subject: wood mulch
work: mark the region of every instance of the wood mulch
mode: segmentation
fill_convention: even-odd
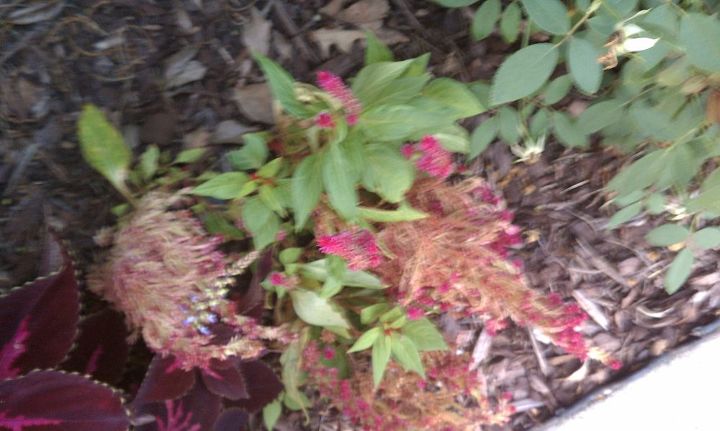
[[[151,142],[174,152],[211,142],[219,152],[240,141],[239,134],[267,122],[269,102],[259,71],[252,64],[250,49],[266,52],[283,63],[298,80],[313,81],[313,72],[326,68],[347,77],[362,65],[361,30],[370,28],[391,44],[398,59],[430,52],[433,73],[466,81],[489,78],[507,53],[515,49],[495,37],[476,43],[468,38],[469,11],[441,9],[424,1],[396,0],[306,0],[302,1],[186,0],[143,2],[127,0],[9,1],[0,5],[0,290],[16,285],[34,277],[37,238],[48,224],[70,240],[83,268],[96,257],[97,249],[92,238],[98,228],[112,224],[111,208],[122,199],[80,159],[74,127],[82,103],[95,103],[111,114],[138,155]],[[527,430],[566,408],[594,388],[632,373],[655,357],[699,335],[693,329],[717,319],[720,302],[720,276],[717,252],[707,252],[699,257],[691,280],[676,295],[668,296],[662,289],[662,276],[674,253],[648,246],[642,237],[661,220],[641,219],[611,232],[604,228],[612,212],[601,189],[628,160],[609,150],[595,147],[587,151],[567,151],[552,142],[535,165],[515,164],[506,146],[495,143],[472,168],[501,188],[526,236],[526,245],[516,252],[524,261],[529,282],[536,288],[577,300],[592,317],[583,331],[598,345],[611,352],[626,365],[617,373],[597,364],[582,365],[575,359],[543,343],[523,329],[511,328],[494,337],[481,365],[491,392],[512,392],[519,412],[508,426],[494,430]],[[281,421],[279,429],[295,429],[291,418]],[[323,429],[338,429],[326,417]],[[580,96],[567,103],[584,104]]]

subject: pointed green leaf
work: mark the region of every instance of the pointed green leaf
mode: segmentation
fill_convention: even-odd
[[[147,181],[153,177],[157,171],[159,161],[160,153],[159,148],[155,145],[150,145],[143,153],[140,157],[139,166],[139,170],[143,180]]]
[[[476,157],[480,154],[490,145],[497,135],[498,129],[498,122],[497,117],[491,117],[479,125],[472,133],[470,139],[470,146],[468,155],[468,159],[472,159]]]
[[[481,40],[490,35],[494,29],[495,25],[500,17],[501,11],[501,4],[500,0],[485,0],[477,10],[472,21],[471,34],[475,41]]]
[[[190,193],[197,195],[211,197],[217,199],[227,200],[236,198],[240,195],[240,191],[248,180],[248,176],[244,173],[240,172],[228,172],[220,174],[201,184],[194,188]]]
[[[664,279],[664,286],[668,294],[673,294],[683,285],[691,273],[694,261],[694,257],[691,251],[687,248],[680,251],[673,261],[668,269]]]
[[[350,325],[343,315],[338,307],[328,299],[323,298],[314,291],[299,288],[289,291],[293,304],[293,308],[300,318],[307,323],[318,326],[327,327],[336,327],[349,329]]]
[[[325,155],[322,166],[323,183],[331,205],[345,220],[354,220],[357,215],[358,196],[355,187],[356,180],[352,174],[353,168],[347,159],[345,154],[340,147],[340,143],[332,142]]]
[[[501,65],[494,77],[491,92],[491,99],[494,106],[514,101],[530,95],[541,88],[553,72],[558,60],[558,52],[554,45],[547,43],[541,43],[528,46],[510,55]]]
[[[379,303],[363,308],[361,311],[360,318],[361,316],[361,323],[366,325],[376,320],[382,314],[389,310],[390,306],[385,303]]]
[[[425,351],[446,350],[448,347],[443,336],[431,321],[426,318],[411,321],[404,325],[401,332],[411,340],[416,346],[419,351]]]
[[[567,63],[568,62],[570,73],[577,87],[582,91],[589,94],[594,94],[599,88],[601,83],[603,70],[602,65],[598,62],[598,58],[601,54],[600,50],[588,41],[578,37],[572,37],[569,43]]]
[[[425,379],[425,373],[421,358],[417,346],[406,336],[394,332],[391,336],[392,340],[391,347],[393,357],[402,365],[405,370],[415,372]]]
[[[364,350],[371,347],[378,337],[383,334],[382,328],[376,327],[364,332],[347,352],[348,353],[352,353]]]
[[[717,248],[720,244],[720,228],[714,227],[708,227],[695,232],[692,236],[691,240],[693,244],[703,249],[710,249]]]
[[[390,358],[391,352],[391,345],[392,345],[390,336],[384,335],[385,336],[378,337],[373,345],[372,354],[373,383],[375,387],[379,386]]]
[[[681,19],[680,33],[679,37],[680,41],[687,52],[687,57],[691,64],[707,72],[720,72],[720,44],[717,43],[720,38],[720,22],[716,15],[708,15],[697,13],[688,13]]]
[[[650,245],[661,246],[667,246],[685,241],[691,233],[686,227],[674,224],[665,224],[655,228],[648,233],[645,238]]]
[[[235,169],[242,170],[259,169],[265,162],[269,154],[269,151],[266,144],[266,135],[263,133],[248,133],[243,136],[244,146],[240,149],[227,153],[228,160]]]
[[[268,81],[273,97],[280,102],[284,109],[290,114],[294,116],[304,118],[309,116],[309,112],[302,103],[297,100],[294,88],[295,84],[291,75],[278,64],[266,57],[258,53],[254,53],[253,56],[261,68]]]
[[[406,192],[412,185],[415,174],[415,170],[411,162],[405,159],[397,149],[387,145],[379,144],[371,144],[366,147],[365,152],[366,163],[362,172],[362,184],[366,190],[376,193],[384,199],[395,204],[403,199]]]
[[[259,250],[274,242],[280,227],[280,221],[276,214],[269,208],[257,197],[251,197],[246,200],[242,208],[242,216],[243,224],[252,235],[255,248]]]
[[[125,143],[121,134],[107,119],[103,112],[95,105],[85,104],[78,121],[78,134],[81,152],[83,157],[87,163],[106,178],[116,188],[125,194],[127,190],[125,183],[132,157],[131,150]]]
[[[426,213],[416,210],[407,205],[401,205],[397,210],[384,210],[372,208],[360,207],[359,212],[360,217],[368,221],[385,223],[409,221],[419,220],[428,217]]]
[[[184,150],[179,153],[172,163],[175,164],[188,164],[193,163],[201,159],[204,154],[205,154],[206,150],[205,148],[193,148]]]
[[[423,96],[432,100],[432,103],[455,111],[456,120],[469,117],[476,115],[485,111],[478,98],[468,89],[466,85],[458,81],[448,78],[437,78],[429,83],[422,91]]]
[[[366,31],[366,43],[367,45],[365,53],[365,65],[381,62],[393,60],[393,55],[389,48],[384,44],[370,31]]]
[[[314,154],[304,158],[297,168],[291,180],[291,195],[292,207],[295,219],[296,230],[301,230],[319,201],[323,188],[322,174],[321,170],[322,164],[322,157],[318,154]]]
[[[608,222],[606,228],[610,230],[615,228],[628,221],[640,213],[642,209],[642,202],[637,202],[620,210],[613,215]]]
[[[520,7],[515,3],[513,2],[506,7],[501,16],[499,28],[502,38],[508,43],[512,43],[516,41],[519,33],[520,25],[522,16]]]
[[[557,35],[563,35],[570,30],[570,21],[567,8],[558,0],[521,0],[527,14],[534,23],[541,29],[549,33]]]
[[[272,431],[279,418],[282,411],[282,404],[279,398],[264,406],[263,411],[263,422],[265,426],[268,430]]]

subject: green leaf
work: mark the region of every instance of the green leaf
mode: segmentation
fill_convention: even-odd
[[[364,332],[347,352],[348,353],[352,353],[364,350],[371,347],[374,343],[383,333],[382,328],[376,327]]]
[[[322,297],[313,291],[299,288],[289,291],[292,300],[294,309],[298,316],[308,324],[325,327],[336,327],[349,329],[350,325],[337,306],[328,299]]]
[[[244,173],[240,172],[227,172],[216,176],[194,188],[191,193],[196,195],[205,196],[225,200],[237,198],[240,194],[241,189],[248,180],[248,176]]]
[[[554,70],[558,60],[558,52],[554,45],[547,43],[541,43],[528,46],[512,54],[502,63],[494,77],[491,92],[492,104],[495,106],[517,100],[532,94],[543,86]]]
[[[473,159],[483,152],[495,138],[498,132],[498,122],[497,117],[491,117],[482,123],[471,133],[470,144],[468,159]]]
[[[284,218],[287,214],[284,207],[281,197],[276,188],[268,185],[261,185],[258,192],[258,196],[263,203],[269,208],[280,216]]]
[[[344,287],[341,280],[334,276],[329,275],[326,279],[319,293],[322,298],[327,299],[332,297],[339,293]]]
[[[421,211],[414,209],[408,205],[401,205],[398,209],[392,210],[385,210],[372,208],[360,207],[359,212],[360,217],[367,221],[384,223],[410,221],[419,220],[427,217],[428,215]]]
[[[516,110],[509,106],[502,106],[497,112],[497,116],[499,123],[499,133],[502,140],[509,144],[514,144],[519,140],[521,127],[520,118]]]
[[[281,169],[283,161],[283,158],[275,158],[261,167],[256,171],[257,175],[263,178],[269,179],[275,177]]]
[[[593,104],[580,114],[577,121],[580,128],[584,133],[589,134],[596,132],[619,121],[623,115],[623,103],[618,100],[612,99]]]
[[[620,210],[613,215],[608,222],[606,228],[610,230],[614,229],[624,223],[628,221],[640,213],[643,205],[642,202],[637,202]]]
[[[253,53],[253,57],[259,65],[267,79],[274,99],[278,100],[286,111],[293,116],[304,118],[309,116],[310,114],[303,104],[297,100],[294,88],[295,84],[291,75],[278,64],[266,57],[258,53]]]
[[[601,53],[596,47],[587,40],[577,37],[572,37],[569,42],[568,55],[567,61],[571,75],[577,87],[582,91],[589,94],[593,94],[599,89],[602,79],[603,70],[601,64],[597,60]]]
[[[415,372],[425,379],[425,373],[421,358],[416,345],[406,336],[393,332],[391,336],[392,340],[391,345],[392,356],[402,365],[405,370]]]
[[[460,119],[470,117],[476,115],[485,111],[478,98],[469,90],[465,84],[449,78],[439,78],[430,82],[422,92],[422,95],[432,100],[432,103],[449,109],[455,111],[455,119]]]
[[[393,62],[379,62],[368,65],[361,69],[352,83],[352,90],[355,95],[362,103],[364,108],[380,105],[379,101],[383,100],[388,90],[392,90],[396,80],[402,76],[412,64],[414,60],[408,60]]]
[[[648,196],[645,201],[645,205],[648,213],[655,215],[661,214],[665,209],[665,200],[662,194],[658,193],[653,193]]]
[[[265,406],[263,409],[263,421],[266,428],[270,431],[272,431],[280,416],[282,409],[282,404],[280,401],[280,397]]]
[[[372,354],[373,384],[376,388],[381,381],[390,358],[391,350],[391,345],[392,345],[390,336],[386,335],[376,339],[373,345]]]
[[[291,400],[293,404],[297,405],[304,410],[310,405],[299,388],[302,385],[303,373],[301,365],[302,359],[302,354],[307,337],[307,331],[303,331],[301,337],[291,342],[284,350],[280,358],[280,362],[282,366],[281,376],[284,387],[285,395],[285,400]]]
[[[491,34],[501,14],[501,4],[500,0],[485,0],[477,10],[472,21],[471,34],[474,40],[478,41],[483,39]]]
[[[246,200],[242,208],[242,218],[244,226],[249,230],[252,235],[255,248],[259,250],[274,242],[280,227],[280,221],[273,211],[269,208],[257,197],[251,197]]]
[[[291,180],[291,199],[295,220],[296,231],[301,230],[319,201],[323,188],[321,169],[322,165],[322,157],[318,154],[314,154],[304,158],[298,166]]]
[[[622,195],[628,194],[636,190],[641,190],[656,182],[665,167],[663,162],[664,150],[659,149],[647,154],[623,170],[612,179],[608,184],[608,189],[615,191]]]
[[[234,168],[240,170],[244,170],[259,169],[265,162],[269,154],[269,151],[266,144],[266,135],[263,133],[248,133],[243,136],[244,146],[240,149],[227,153],[227,158]]]
[[[559,111],[555,111],[552,115],[552,120],[554,132],[555,135],[562,144],[568,147],[585,147],[588,143],[588,136],[579,128],[577,124],[570,119],[567,115]]]
[[[530,135],[533,139],[537,139],[543,135],[547,135],[550,124],[549,115],[549,111],[545,108],[540,108],[532,117],[530,121],[529,130]]]
[[[393,60],[393,55],[389,48],[378,39],[372,31],[366,31],[366,43],[367,45],[365,53],[365,65]]]
[[[125,183],[132,157],[131,150],[125,143],[121,134],[107,119],[102,111],[94,105],[85,104],[78,122],[78,134],[81,152],[83,157],[88,164],[101,174],[117,189],[129,197]]]
[[[681,21],[679,38],[687,53],[687,57],[691,64],[707,72],[720,72],[720,44],[717,43],[720,39],[720,22],[715,15],[706,15],[698,13],[689,13],[684,15]]]
[[[691,251],[687,248],[680,251],[673,261],[668,269],[664,279],[664,283],[665,289],[668,294],[673,294],[685,283],[691,272],[694,261],[694,257]]]
[[[357,215],[358,196],[355,187],[355,179],[352,174],[353,169],[342,150],[338,142],[332,142],[329,147],[322,163],[322,171],[324,188],[327,192],[331,206],[346,220],[354,220]]]
[[[205,154],[206,150],[205,148],[191,148],[193,149],[182,150],[177,156],[173,162],[173,164],[186,164],[193,163],[199,160]]]
[[[391,146],[380,144],[370,144],[365,149],[366,163],[362,172],[362,183],[364,188],[377,194],[387,201],[394,203],[400,202],[413,183],[415,172],[413,165],[407,160],[402,155],[397,149]]]
[[[700,230],[694,233],[691,238],[692,243],[697,246],[703,249],[712,249],[720,246],[720,228],[714,227],[709,227]]]
[[[567,8],[558,0],[521,0],[527,14],[534,23],[541,29],[549,33],[557,35],[563,35],[570,30],[570,22]]]
[[[297,261],[301,256],[303,252],[303,249],[298,247],[291,247],[282,250],[279,254],[278,257],[280,261],[283,265],[286,265],[297,262]]]
[[[436,130],[433,134],[437,139],[443,148],[451,152],[466,154],[469,152],[469,140],[470,136],[467,129],[456,124],[453,124],[441,129]],[[421,135],[415,139],[422,139]]]
[[[158,167],[160,152],[159,148],[155,145],[150,145],[143,153],[140,157],[139,166],[139,171],[143,180],[147,181],[153,177],[157,171]]]
[[[664,224],[653,229],[644,237],[650,245],[661,246],[667,246],[685,241],[691,233],[686,227],[674,224]]]
[[[572,85],[572,80],[569,74],[565,74],[555,79],[549,83],[543,92],[542,95],[543,100],[546,105],[551,105],[556,103],[563,99],[568,93]]]
[[[468,6],[478,1],[479,0],[432,0],[436,3],[442,6],[450,8],[456,8]]]
[[[360,313],[361,323],[366,325],[376,320],[382,314],[389,310],[390,306],[385,303],[379,303],[363,308]]]
[[[356,287],[371,289],[382,289],[386,287],[380,279],[370,273],[363,271],[357,271],[347,270],[342,277],[342,282],[345,286]],[[320,281],[325,281],[328,276],[328,271],[326,265],[326,259],[322,259],[305,264],[301,267],[303,276]]]
[[[422,319],[411,321],[404,325],[401,332],[411,340],[416,346],[419,351],[427,351],[446,350],[448,347],[442,334],[440,333],[432,322],[426,318],[422,318]]]
[[[521,9],[517,4],[513,2],[506,7],[501,16],[500,23],[500,32],[503,39],[508,43],[514,43],[517,39],[519,32],[521,20]]]
[[[397,141],[403,141],[416,134],[430,133],[453,122],[453,113],[440,108],[436,111],[429,111],[427,105],[422,109],[409,105],[393,105],[391,106],[380,106],[363,113],[360,119],[360,124],[366,137],[370,141],[380,142]]]

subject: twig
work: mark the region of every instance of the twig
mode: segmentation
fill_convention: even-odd
[[[297,49],[301,51],[304,56],[314,63],[319,63],[321,60],[319,56],[314,52],[303,38],[299,29],[287,12],[284,1],[280,0],[270,0],[273,6],[273,10],[280,23],[284,28],[285,32],[291,37],[292,42],[296,45]]]

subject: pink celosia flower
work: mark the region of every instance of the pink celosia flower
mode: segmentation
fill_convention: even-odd
[[[345,85],[340,77],[328,71],[319,71],[317,74],[317,81],[319,86],[325,91],[340,101],[346,113],[346,119],[349,125],[355,125],[359,117],[362,108],[360,103],[349,88]]]
[[[452,159],[452,154],[443,148],[437,139],[433,136],[427,134],[414,148],[422,154],[417,160],[416,163],[417,168],[436,178],[444,179],[451,175],[455,169]],[[408,157],[409,149],[405,147],[402,150],[404,156]]]
[[[323,349],[323,358],[328,361],[334,359],[335,355],[335,351],[332,347],[328,346]]]
[[[278,272],[274,272],[269,275],[269,279],[270,283],[276,286],[288,287],[290,283],[289,284],[289,279],[283,274]]]
[[[331,129],[336,126],[334,121],[330,113],[326,112],[321,112],[316,116],[315,121],[316,125],[320,128],[327,129]]]
[[[334,235],[322,235],[317,238],[317,243],[321,251],[326,254],[330,254],[339,256],[346,260],[348,264],[348,268],[352,270],[361,270],[376,267],[382,262],[382,256],[373,236],[368,230],[357,230],[344,231]]]
[[[408,319],[413,320],[418,320],[424,317],[424,312],[421,308],[415,307],[412,307],[408,308],[407,313]]]
[[[135,211],[123,220],[113,239],[114,244],[106,263],[92,268],[88,277],[89,289],[102,296],[125,314],[128,326],[137,334],[141,334],[150,349],[162,355],[175,355],[180,367],[187,370],[195,367],[208,368],[212,359],[222,360],[235,356],[249,359],[258,357],[264,349],[261,338],[273,338],[279,334],[278,330],[257,325],[254,320],[234,314],[234,303],[226,298],[227,288],[231,283],[233,276],[243,272],[257,257],[256,251],[231,264],[218,248],[221,239],[207,234],[198,220],[187,210],[169,210],[180,201],[180,195],[153,192],[147,194],[138,204]],[[215,330],[220,327],[233,337],[225,344],[213,344]]]

